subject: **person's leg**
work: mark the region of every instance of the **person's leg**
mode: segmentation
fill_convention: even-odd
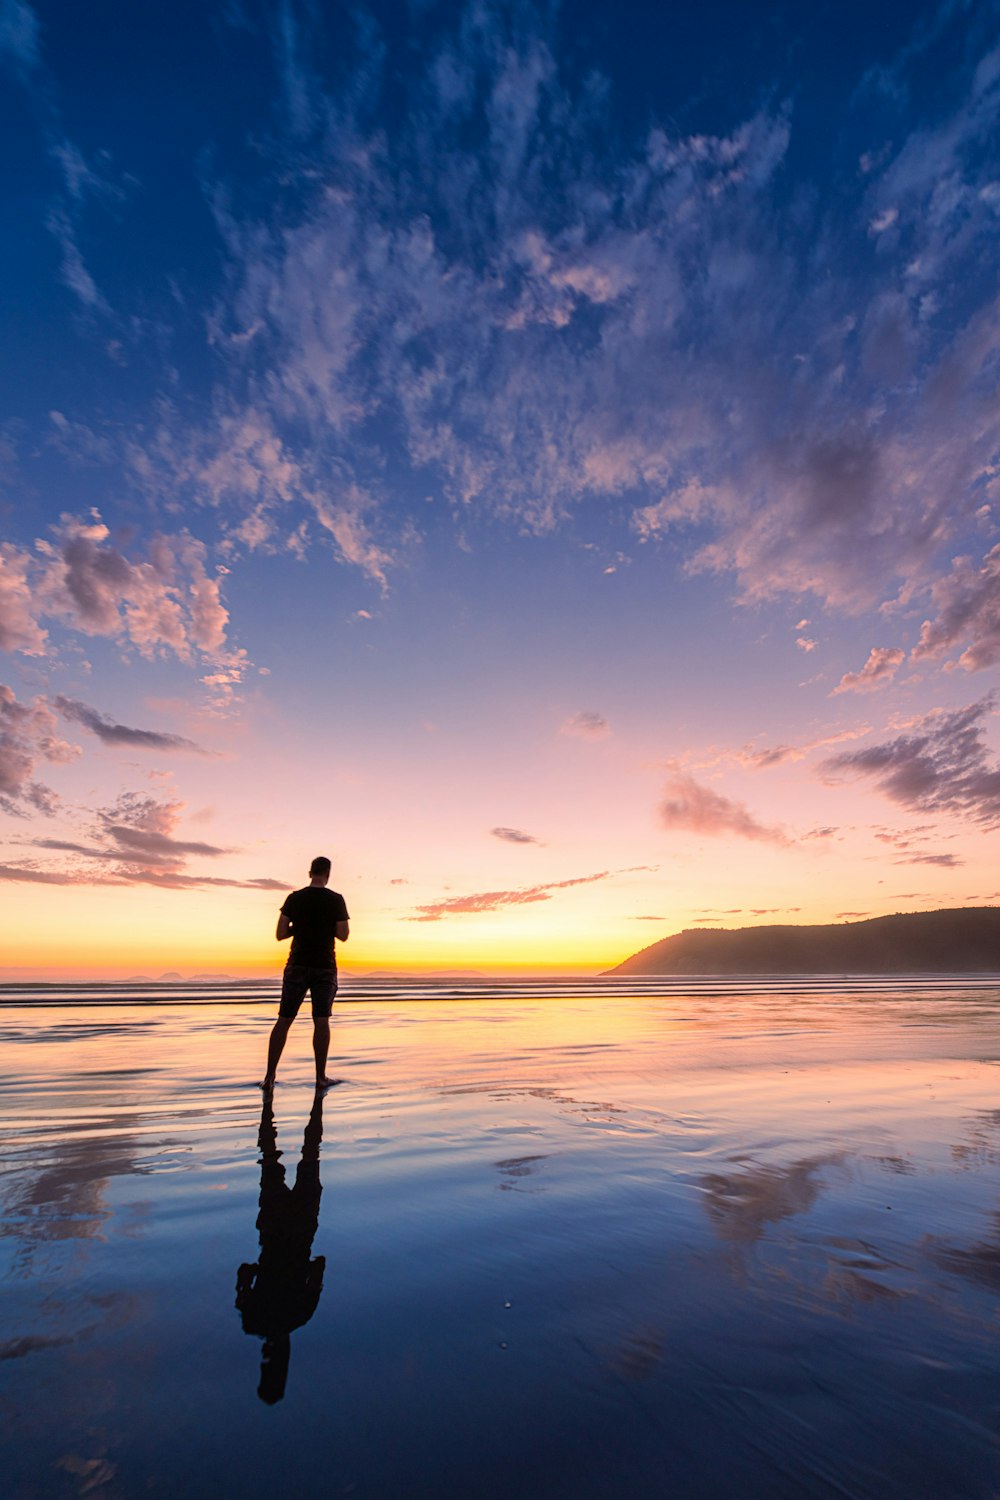
[[[317,1087],[333,1082],[326,1077],[326,1066],[330,1041],[330,1022],[328,1017],[314,1017],[313,1047],[315,1059]]]
[[[278,1063],[282,1054],[289,1030],[295,1017],[286,1017],[279,1015],[270,1034],[267,1062],[267,1070],[262,1086],[266,1089],[273,1086]]]
[[[279,1015],[270,1035],[266,1074],[261,1086],[269,1090],[274,1084],[277,1066],[283,1051],[289,1029],[297,1014],[308,987],[308,975],[301,967],[289,963],[284,970]]]
[[[330,1039],[330,1019],[333,1001],[337,988],[336,970],[323,970],[313,972],[311,988],[314,1026],[313,1045],[316,1068],[316,1089],[324,1089],[337,1081],[326,1076],[326,1068]]]

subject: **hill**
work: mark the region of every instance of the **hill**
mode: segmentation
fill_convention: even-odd
[[[773,925],[734,929],[688,929],[648,946],[605,973],[612,974],[715,974],[1000,972],[1000,907],[979,907],[893,915],[853,922],[823,925]]]

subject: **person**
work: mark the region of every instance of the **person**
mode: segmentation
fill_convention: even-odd
[[[332,1006],[337,989],[336,941],[346,941],[349,935],[349,915],[343,895],[327,888],[331,870],[331,860],[321,855],[310,863],[310,885],[291,893],[281,907],[276,930],[277,941],[293,940],[283,977],[279,1015],[270,1035],[266,1074],[261,1086],[266,1092],[273,1088],[277,1068],[290,1028],[308,991],[311,996],[317,1089],[325,1089],[337,1081],[326,1076]]]
[[[265,1093],[258,1137],[261,1173],[257,1227],[261,1244],[257,1261],[238,1267],[235,1302],[245,1332],[263,1339],[258,1396],[270,1406],[282,1400],[287,1382],[291,1333],[309,1321],[317,1307],[323,1287],[325,1256],[312,1257],[312,1245],[317,1231],[322,1190],[319,1165],[324,1091],[317,1091],[305,1131],[300,1159],[293,1186],[289,1187],[278,1147],[271,1095]]]

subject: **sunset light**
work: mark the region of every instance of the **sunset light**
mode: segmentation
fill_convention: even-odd
[[[599,970],[684,925],[822,921],[996,901],[997,519],[995,64],[987,6],[931,25],[892,5],[876,29],[852,11],[831,51],[824,23],[802,17],[797,56],[754,54],[704,81],[709,25],[680,65],[666,10],[647,40],[674,59],[661,75],[619,40],[610,11],[426,14],[408,51],[401,20],[386,22],[385,47],[406,52],[402,72],[368,49],[358,17],[277,5],[280,24],[189,8],[188,114],[174,110],[175,65],[159,63],[166,12],[131,10],[98,42],[84,9],[6,1],[7,114],[20,123],[6,166],[24,234],[7,276],[18,292],[5,344],[4,533],[0,565],[4,962],[21,973],[75,963],[94,975],[158,969],[274,973],[276,910],[316,852],[329,852],[355,922],[349,961],[355,969]],[[925,51],[938,81],[921,94]]]

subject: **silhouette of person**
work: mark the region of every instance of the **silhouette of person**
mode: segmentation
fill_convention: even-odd
[[[343,894],[327,889],[332,864],[326,856],[318,856],[310,863],[310,884],[290,894],[281,907],[276,930],[276,940],[293,939],[283,977],[279,1016],[270,1033],[266,1073],[261,1086],[266,1091],[273,1087],[276,1071],[289,1031],[307,992],[312,996],[313,1040],[317,1088],[326,1088],[339,1080],[327,1078],[325,1071],[330,1039],[330,1018],[337,987],[336,941],[346,941],[349,935],[349,915]]]
[[[277,1141],[271,1096],[265,1095],[259,1131],[261,1178],[257,1227],[261,1243],[257,1262],[241,1264],[237,1273],[235,1306],[240,1313],[244,1332],[263,1339],[258,1397],[268,1405],[275,1405],[284,1395],[288,1372],[291,1333],[309,1321],[316,1309],[322,1291],[325,1257],[310,1257],[318,1222],[322,1188],[319,1172],[324,1092],[317,1090],[304,1134],[302,1151],[293,1186],[289,1188]]]

